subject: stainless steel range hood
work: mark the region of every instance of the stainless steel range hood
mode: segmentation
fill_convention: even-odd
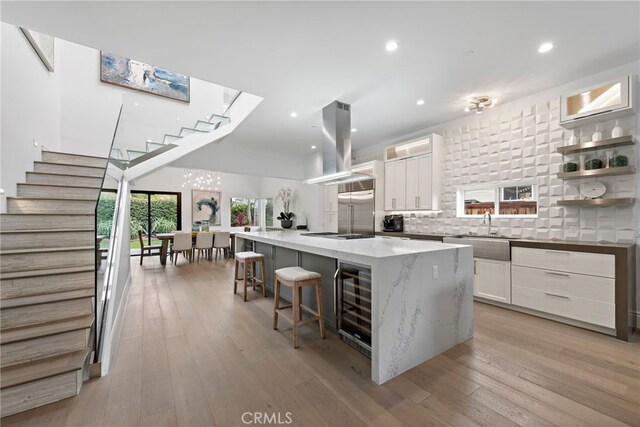
[[[307,184],[323,184],[327,185],[347,182],[351,182],[371,178],[369,175],[351,172],[351,106],[338,101],[335,101],[323,108],[322,113],[323,124],[322,126],[323,148],[323,175],[319,177],[309,179],[304,182]]]

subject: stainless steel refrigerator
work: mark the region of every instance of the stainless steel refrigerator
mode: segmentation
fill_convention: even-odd
[[[375,218],[374,179],[341,184],[338,187],[338,233],[343,234],[360,234],[373,235],[375,228]]]

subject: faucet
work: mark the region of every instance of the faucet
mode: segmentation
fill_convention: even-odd
[[[483,219],[483,224],[487,224],[487,234],[488,236],[492,236],[494,234],[491,229],[492,227],[492,218],[490,213],[488,210],[484,212]]]

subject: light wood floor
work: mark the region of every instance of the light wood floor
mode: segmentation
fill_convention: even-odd
[[[624,343],[606,336],[476,302],[474,338],[380,386],[370,381],[369,361],[330,333],[326,340],[319,340],[317,326],[302,326],[299,350],[291,347],[289,327],[282,323],[279,331],[272,330],[272,300],[252,293],[248,303],[232,293],[232,262],[186,264],[182,258],[178,266],[160,267],[158,257],[145,259],[143,268],[132,262],[133,281],[116,358],[110,376],[86,382],[79,396],[2,420],[2,425],[65,426],[132,426],[136,425],[225,426],[242,425],[243,412],[282,413],[290,412],[294,425],[317,426],[367,425],[540,426],[599,426],[640,425],[640,343]]]

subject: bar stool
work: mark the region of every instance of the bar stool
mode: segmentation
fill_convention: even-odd
[[[237,294],[237,285],[238,281],[243,281],[244,293],[243,300],[247,302],[247,288],[251,285],[255,291],[256,286],[261,286],[263,295],[266,298],[266,292],[265,279],[266,277],[264,256],[265,255],[253,252],[240,252],[235,254],[234,287],[234,294]],[[258,279],[255,274],[256,272],[256,263],[261,263],[261,279]],[[243,268],[243,276],[238,278],[238,269],[241,264]]]
[[[274,321],[273,329],[277,330],[278,320],[278,316],[281,315],[292,324],[293,330],[293,344],[294,348],[298,348],[298,325],[300,325],[318,320],[321,339],[325,338],[322,297],[321,286],[321,277],[320,273],[308,271],[300,267],[289,267],[276,270],[275,274]],[[314,286],[318,309],[316,311],[302,303],[302,289],[306,286]],[[280,286],[283,285],[291,288],[293,299],[292,304],[280,306]],[[293,308],[293,314],[292,319],[282,312],[288,308]],[[313,316],[303,320],[303,310],[312,314]]]

